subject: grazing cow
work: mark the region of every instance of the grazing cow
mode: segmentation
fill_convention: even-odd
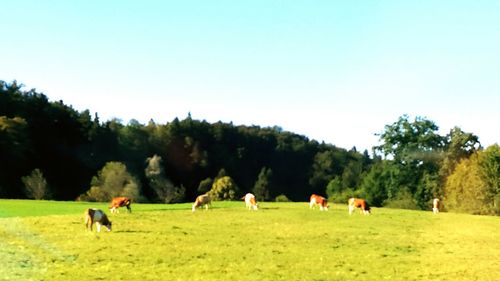
[[[112,227],[112,223],[111,222],[103,211],[99,209],[98,209],[89,208],[85,210],[84,215],[84,222],[85,220],[86,229],[88,229],[92,232],[92,227],[94,223],[97,225],[97,232],[100,232],[101,225],[103,225],[108,229],[106,230],[111,231]]]
[[[434,198],[433,201],[433,207],[432,209],[434,214],[440,213],[439,212],[439,204],[440,200],[438,198]]]
[[[245,200],[246,207],[250,210],[258,210],[258,208],[255,196],[251,193],[247,193],[244,197],[240,198]]]
[[[211,199],[208,194],[204,194],[198,196],[192,206],[192,212],[195,212],[196,208],[199,207],[205,206],[206,210],[208,210],[209,206],[211,203]]]
[[[371,209],[364,199],[352,198],[351,197],[348,201],[349,209],[349,213],[351,216],[355,208],[360,208],[360,210],[363,214],[367,215],[371,213]]]
[[[111,212],[112,213],[119,213],[118,207],[126,207],[129,213],[131,212],[131,199],[127,197],[113,197],[109,209]]]
[[[319,205],[320,211],[324,211],[322,210],[328,211],[329,206],[328,203],[327,199],[319,195],[313,194],[310,197],[310,203],[309,203],[311,210],[315,205]]]

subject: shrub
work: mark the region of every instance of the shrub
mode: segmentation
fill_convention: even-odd
[[[348,199],[354,197],[361,197],[358,191],[355,191],[349,188],[347,188],[343,190],[342,191],[328,194],[328,201],[332,202],[333,203],[343,203],[347,204]]]
[[[404,188],[398,192],[394,199],[390,199],[385,201],[384,203],[384,207],[402,209],[410,209],[415,210],[420,209],[419,207],[413,198],[411,194],[407,189]]]
[[[238,188],[232,178],[228,176],[223,176],[223,177],[216,179],[213,184],[211,189],[208,193],[212,200],[215,201],[229,200],[233,200],[237,199]]]
[[[280,195],[278,195],[275,199],[276,202],[291,202],[291,201],[286,195],[282,194]]]
[[[125,165],[119,162],[108,162],[98,174],[97,176],[94,176],[91,182],[91,188],[84,194],[80,196],[80,200],[91,201],[108,201],[117,196],[125,196],[130,198],[137,202],[143,201],[143,198],[140,192],[140,186],[139,181],[128,172]]]
[[[34,169],[30,175],[21,178],[24,185],[24,192],[28,198],[40,200],[41,199],[50,199],[50,194],[48,186],[43,174],[39,169]]]

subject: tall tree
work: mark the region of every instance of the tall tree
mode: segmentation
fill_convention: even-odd
[[[442,178],[444,179],[453,172],[454,168],[461,160],[469,157],[474,153],[480,149],[480,145],[479,138],[475,135],[471,133],[467,133],[463,131],[458,127],[454,127],[446,137],[445,144],[444,153],[440,169],[440,173]]]
[[[80,196],[80,200],[91,201],[110,201],[113,197],[120,196],[125,196],[137,201],[143,201],[143,195],[142,197],[140,182],[128,172],[125,164],[118,162],[108,162],[97,175],[92,178],[90,190]]]
[[[28,128],[26,120],[19,117],[9,118],[5,116],[0,116],[0,196],[2,195],[8,197],[21,197],[19,178],[28,172],[29,160],[32,155],[31,144],[28,134]]]
[[[409,119],[409,116],[403,115],[395,123],[385,126],[385,131],[379,134],[382,144],[376,147],[377,150],[383,153],[383,155],[392,157],[396,162],[405,163],[416,163],[436,159],[437,155],[444,146],[444,138],[437,133],[439,128],[434,122],[421,117],[416,117],[412,123]]]
[[[147,161],[148,164],[145,170],[145,174],[149,182],[149,186],[153,189],[157,196],[156,200],[163,203],[172,203],[181,202],[184,198],[184,189],[175,187],[174,185],[165,175],[162,163],[162,158],[157,155],[153,156],[148,158]]]
[[[479,160],[480,170],[481,176],[485,183],[485,197],[485,202],[489,209],[496,213],[496,214],[500,214],[500,147],[497,143],[487,148],[479,154]]]
[[[257,200],[262,201],[267,201],[271,199],[270,194],[270,185],[272,174],[272,170],[268,168],[264,167],[263,167],[260,172],[258,176],[258,178],[254,185],[253,190],[254,195],[256,196]]]
[[[398,119],[398,121],[390,125],[385,125],[385,131],[379,134],[382,144],[375,149],[380,152],[389,160],[395,163],[398,170],[397,173],[393,173],[393,182],[397,182],[397,188],[406,190],[413,195],[415,200],[420,208],[426,208],[429,201],[432,197],[432,192],[428,191],[434,188],[434,182],[431,187],[426,185],[432,179],[436,179],[435,175],[439,172],[439,165],[442,153],[445,143],[445,138],[441,136],[437,133],[438,127],[434,122],[421,117],[417,117],[411,122],[408,116],[404,115]],[[389,190],[389,199],[399,192]]]
[[[444,203],[446,208],[449,210],[472,213],[484,213],[484,201],[486,197],[485,184],[481,176],[480,168],[478,164],[478,154],[473,154],[470,158],[462,159],[456,166],[455,171],[447,178],[445,189],[445,198]]]

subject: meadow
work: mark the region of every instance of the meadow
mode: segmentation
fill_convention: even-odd
[[[246,210],[243,202],[213,202],[213,209],[191,212],[191,204],[132,204],[132,214],[122,208],[119,214],[109,214],[106,203],[67,202],[16,200],[0,200],[0,280],[262,280],[497,280],[500,275],[500,218],[449,213],[434,215],[429,211],[416,211],[395,209],[375,208],[371,216],[356,214],[348,216],[347,205],[334,204],[327,213],[309,209],[307,203],[261,203],[259,212]],[[86,207],[99,207],[107,212],[113,224],[113,232],[89,232],[84,229],[83,212]]]

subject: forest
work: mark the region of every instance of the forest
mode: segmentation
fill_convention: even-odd
[[[97,113],[92,117],[89,110],[79,112],[62,101],[53,102],[45,95],[33,89],[26,91],[21,83],[0,81],[0,197],[63,200],[107,201],[114,196],[128,196],[137,202],[172,203],[192,201],[198,194],[209,192],[216,200],[237,200],[247,192],[253,192],[260,201],[307,201],[311,193],[323,195],[333,202],[344,203],[352,196],[365,198],[371,205],[412,209],[429,209],[433,197],[441,198],[445,210],[478,214],[500,214],[500,147],[496,144],[485,148],[481,146],[478,136],[455,127],[445,135],[439,135],[437,124],[426,118],[403,115],[393,123],[381,127],[381,132],[377,134],[381,144],[368,151],[359,151],[354,147],[348,150],[274,127],[246,126],[220,122],[213,123],[192,119],[189,113],[183,121],[176,118],[166,124],[158,124],[151,120],[146,125],[133,120],[124,125],[119,119],[100,120]]]

